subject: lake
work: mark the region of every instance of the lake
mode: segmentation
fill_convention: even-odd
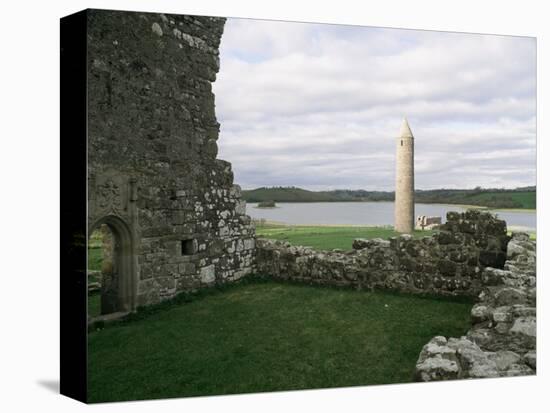
[[[344,225],[393,226],[394,218],[394,202],[320,202],[316,203],[278,203],[276,208],[257,208],[257,204],[253,203],[247,204],[247,214],[254,219],[261,219],[288,224],[313,225]],[[509,229],[519,230],[532,232],[536,230],[536,215],[535,211],[497,210],[491,210],[500,218],[507,222]],[[446,212],[451,211],[464,212],[467,208],[458,205],[438,204],[415,204],[415,215],[441,216],[445,222]]]

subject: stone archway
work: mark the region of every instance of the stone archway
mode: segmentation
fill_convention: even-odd
[[[137,285],[135,256],[134,252],[135,246],[135,241],[129,226],[124,220],[115,215],[108,215],[96,220],[90,228],[89,234],[104,225],[108,227],[112,235],[112,268],[108,277],[107,283],[102,283],[101,294],[101,315],[116,313],[125,313],[134,311],[136,307]]]

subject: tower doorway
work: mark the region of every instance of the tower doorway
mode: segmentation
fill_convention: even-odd
[[[133,240],[127,225],[120,218],[113,216],[107,216],[98,221],[91,229],[88,242],[88,316],[92,318],[115,313],[126,313],[135,309],[135,275],[133,259]]]

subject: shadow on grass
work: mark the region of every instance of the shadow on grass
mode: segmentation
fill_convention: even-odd
[[[143,320],[158,313],[214,295],[230,291],[246,285],[269,283],[327,290],[358,291],[358,289],[353,286],[345,286],[325,285],[301,282],[292,280],[276,279],[269,276],[253,275],[249,275],[235,282],[207,287],[195,291],[187,292],[182,292],[172,298],[159,303],[146,306],[138,307],[136,312],[129,314],[123,318],[106,323],[98,323],[96,329],[101,329],[118,326],[134,322]],[[406,298],[412,297],[434,301],[447,302],[452,303],[475,304],[475,299],[465,296],[444,296],[426,293],[410,293],[381,289],[372,290],[366,289],[359,291],[372,292],[384,295]]]

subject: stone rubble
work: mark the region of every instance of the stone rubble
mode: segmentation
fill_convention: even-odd
[[[423,381],[532,375],[536,373],[536,243],[529,239],[528,234],[514,233],[507,247],[507,259],[503,269],[485,268],[481,277],[483,289],[479,296],[479,301],[471,310],[472,327],[465,336],[458,338],[435,337],[423,347],[416,365],[415,374],[416,380]]]

